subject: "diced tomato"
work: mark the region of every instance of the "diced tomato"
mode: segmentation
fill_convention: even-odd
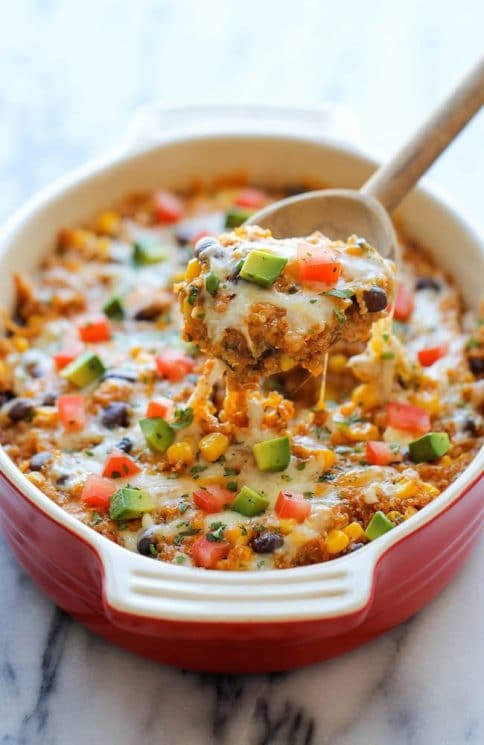
[[[81,496],[81,501],[85,504],[91,507],[104,510],[108,510],[110,503],[110,498],[117,489],[116,484],[111,480],[95,474],[90,474],[85,482]]]
[[[225,505],[233,503],[236,495],[231,491],[215,484],[214,484],[193,492],[193,500],[198,507],[208,513],[216,513],[222,511]]]
[[[141,469],[135,461],[128,455],[117,449],[113,449],[109,455],[104,466],[102,475],[109,478],[125,478],[137,474]]]
[[[164,190],[160,190],[155,195],[154,199],[156,216],[158,221],[164,223],[174,223],[179,221],[183,216],[183,203],[177,196],[170,192]]]
[[[151,400],[148,404],[146,412],[146,417],[149,418],[156,417],[160,417],[166,419],[172,414],[173,410],[173,403],[170,399],[163,397],[159,397],[159,398]]]
[[[394,318],[399,321],[403,321],[407,320],[413,311],[414,307],[414,295],[409,291],[405,285],[400,285],[397,292],[394,309]]]
[[[83,352],[84,346],[79,340],[62,349],[53,355],[54,363],[57,371],[61,370],[80,355]]]
[[[335,260],[334,256],[328,249],[306,244],[299,244],[297,258],[299,273],[299,277],[302,282],[316,282],[331,285],[336,284],[341,274],[341,264]]]
[[[193,235],[190,240],[191,244],[195,246],[197,242],[201,239],[205,237],[216,237],[216,234],[208,230],[200,230]]]
[[[63,394],[57,398],[57,408],[60,420],[67,431],[73,432],[82,430],[85,426],[86,418],[84,404],[84,396],[75,394]]]
[[[290,518],[294,519],[298,522],[303,522],[310,513],[311,511],[311,506],[308,500],[306,500],[302,494],[298,494],[281,491],[279,494],[275,504],[275,512],[281,519]]]
[[[211,569],[216,568],[219,561],[227,557],[231,547],[231,544],[227,542],[209,541],[204,535],[195,541],[192,547],[192,557],[193,561],[196,566]]]
[[[430,431],[431,426],[430,419],[428,412],[422,408],[404,403],[393,401],[388,404],[387,411],[388,424],[392,427],[412,432],[420,433],[424,434]]]
[[[253,188],[246,188],[241,190],[234,201],[235,205],[245,208],[258,210],[267,204],[267,194],[260,190]]]
[[[111,329],[109,321],[104,314],[96,314],[89,317],[79,326],[79,334],[82,341],[95,343],[97,342],[108,341],[111,337]]]
[[[366,461],[371,465],[379,465],[384,466],[394,462],[400,462],[402,459],[402,454],[398,451],[394,452],[388,443],[380,441],[366,441]]]
[[[425,367],[433,365],[436,361],[446,355],[448,350],[448,343],[444,343],[433,347],[428,347],[423,349],[418,352],[418,359],[421,365]]]
[[[194,369],[195,363],[193,359],[181,351],[176,349],[166,349],[155,357],[155,361],[159,374],[166,377],[170,380],[174,382],[180,381],[190,372]]]

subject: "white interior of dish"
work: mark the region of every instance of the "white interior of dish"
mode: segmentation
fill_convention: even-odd
[[[226,573],[179,567],[149,560],[115,545],[66,513],[38,490],[18,471],[4,453],[0,451],[0,466],[9,478],[43,511],[94,546],[104,563],[106,603],[118,610],[158,618],[217,621],[259,621],[325,618],[353,612],[363,607],[370,597],[374,567],[378,558],[389,546],[429,521],[453,501],[482,473],[483,452],[442,495],[413,518],[358,552],[333,562],[280,571]],[[0,235],[0,296],[4,305],[13,302],[11,275],[14,270],[31,271],[53,246],[58,229],[63,226],[82,223],[131,192],[159,187],[182,188],[202,175],[208,182],[221,175],[244,171],[252,182],[262,185],[282,186],[298,183],[307,178],[320,180],[334,187],[359,187],[375,167],[374,163],[348,148],[297,137],[214,135],[166,142],[131,155],[87,166],[42,192],[13,217]],[[402,205],[400,213],[406,232],[426,247],[436,262],[454,277],[468,307],[476,309],[482,284],[484,249],[471,229],[444,203],[423,190],[415,190]]]

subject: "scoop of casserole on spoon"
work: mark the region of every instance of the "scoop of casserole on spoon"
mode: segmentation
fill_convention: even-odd
[[[239,385],[251,384],[254,379],[300,366],[316,376],[323,371],[326,351],[336,340],[367,341],[373,321],[390,315],[396,288],[395,263],[398,259],[397,239],[388,211],[393,210],[440,154],[484,103],[484,59],[389,163],[379,169],[360,190],[332,189],[310,192],[273,203],[255,214],[241,227],[218,238],[203,238],[197,244],[184,281],[177,286],[184,318],[184,337],[197,343],[205,353],[220,358],[228,365]]]

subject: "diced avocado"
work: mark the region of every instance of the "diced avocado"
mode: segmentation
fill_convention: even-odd
[[[150,495],[146,492],[140,489],[132,487],[123,487],[113,494],[110,500],[110,506],[109,515],[112,520],[126,520],[140,517],[143,513],[152,511],[154,508],[154,504]]]
[[[219,286],[220,282],[219,278],[211,271],[205,278],[205,286],[208,293],[213,296],[215,295]]]
[[[90,384],[96,380],[105,372],[106,368],[100,359],[96,354],[89,352],[85,352],[78,357],[69,364],[61,371],[61,375],[72,383],[81,388]]]
[[[374,540],[395,527],[394,523],[390,521],[382,511],[377,511],[373,516],[365,531],[365,535],[370,541]]]
[[[225,228],[234,228],[239,227],[254,214],[254,210],[245,209],[241,208],[234,207],[230,208],[226,214],[225,223]]]
[[[261,495],[247,486],[243,486],[236,498],[232,506],[233,510],[245,516],[250,517],[257,515],[263,512],[267,509],[269,502],[266,498]]]
[[[170,445],[174,442],[175,436],[175,430],[170,426],[166,420],[160,417],[143,418],[139,422],[140,426],[147,443],[151,450],[161,452],[165,452]]]
[[[115,294],[108,298],[104,304],[102,309],[106,316],[112,320],[123,320],[125,315],[123,304],[121,299],[119,295]]]
[[[139,239],[134,243],[133,259],[137,264],[152,264],[162,262],[166,257],[166,251],[159,241],[155,238],[145,238]]]
[[[290,445],[288,436],[266,440],[253,445],[253,453],[258,467],[261,471],[270,472],[276,472],[285,470],[288,466],[290,462]]]
[[[409,443],[409,451],[411,459],[416,463],[433,461],[444,455],[450,449],[450,441],[447,432],[432,432],[424,435],[418,439]]]
[[[287,259],[262,250],[255,249],[250,252],[245,260],[240,272],[240,277],[248,281],[267,287],[271,286],[280,275],[287,263]]]

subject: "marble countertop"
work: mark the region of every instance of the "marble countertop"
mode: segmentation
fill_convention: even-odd
[[[2,10],[0,84],[0,218],[5,216],[42,185],[117,141],[136,107],[153,99],[167,104],[245,101],[308,105],[330,100],[351,108],[360,125],[362,141],[369,150],[384,157],[408,133],[481,52],[484,6],[475,0],[428,2],[409,0],[395,13],[394,4],[349,2],[336,5],[302,0],[298,4],[248,0],[241,6],[227,0],[194,0],[146,0],[142,4],[87,0],[18,0]],[[458,577],[431,605],[401,627],[341,658],[288,674],[235,677],[193,674],[170,669],[132,656],[101,641],[52,605],[15,563],[6,545],[0,541],[0,745],[136,745],[140,743],[262,745],[477,745],[484,743],[482,642],[484,545],[480,545]],[[484,116],[482,112],[433,170],[432,177],[479,228],[483,229]],[[256,13],[257,29],[250,21]]]

